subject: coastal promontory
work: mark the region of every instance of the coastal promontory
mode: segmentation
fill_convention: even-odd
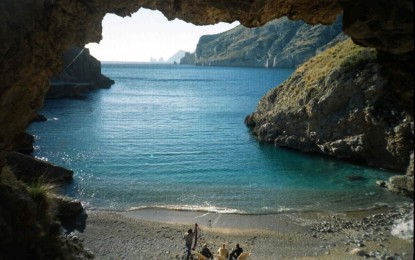
[[[271,21],[261,27],[255,28],[248,28],[240,25],[228,31],[219,34],[211,35],[205,35],[200,37],[196,50],[193,54],[188,54],[181,60],[180,64],[191,64],[205,66],[223,66],[285,68],[295,68],[327,47],[347,37],[342,32],[342,18],[340,15],[332,25],[318,25],[312,26],[307,24],[302,21],[290,21],[285,17]]]
[[[382,66],[377,62],[376,53],[374,49],[357,46],[350,39],[342,42],[311,59],[298,68],[284,83],[270,91],[261,99],[255,112],[245,118],[246,124],[252,128],[252,132],[259,140],[277,145],[309,152],[315,152],[335,157],[342,158],[370,165],[404,172],[408,166],[411,152],[413,148],[413,119],[391,90],[394,83],[388,80],[382,73]]]
[[[51,79],[49,89],[46,94],[46,98],[78,97],[83,93],[100,88],[108,88],[115,82],[101,73],[101,62],[91,55],[88,48],[72,47],[64,53],[62,58],[63,66],[62,71]]]

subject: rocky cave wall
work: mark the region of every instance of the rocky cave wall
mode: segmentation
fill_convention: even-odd
[[[294,20],[302,20],[310,24],[330,24],[335,21],[337,15],[343,12],[343,29],[357,44],[376,48],[385,68],[385,73],[397,81],[395,93],[412,112],[413,92],[413,78],[411,74],[413,67],[413,2],[409,0],[316,0],[249,0],[245,1],[229,0],[92,0],[88,1],[76,0],[18,0],[18,1],[0,1],[0,152],[13,150],[18,145],[28,125],[42,105],[48,86],[49,79],[61,70],[61,56],[70,46],[82,46],[88,42],[100,42],[102,30],[101,22],[106,13],[112,13],[122,16],[128,16],[142,7],[161,11],[170,20],[177,18],[199,25],[216,23],[220,21],[228,22],[239,21],[247,27],[260,26],[271,20],[284,16]],[[0,154],[0,166],[4,163]]]

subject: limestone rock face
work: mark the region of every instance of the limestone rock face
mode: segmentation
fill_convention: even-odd
[[[114,82],[114,81],[105,76],[101,74],[101,62],[92,56],[91,56],[88,48],[73,47],[64,53],[63,57],[63,67],[62,72],[58,75],[52,78],[51,83],[51,87],[48,91],[47,95],[51,93],[51,88],[53,89],[53,86],[62,83],[80,83],[89,84],[91,89],[104,88],[109,88]]]
[[[406,195],[413,197],[414,193],[414,188],[413,181],[414,183],[414,178],[413,176],[401,175],[391,176],[387,185],[388,190],[389,190],[396,193]]]
[[[50,78],[58,73],[62,67],[61,55],[72,46],[82,46],[89,42],[97,42],[101,40],[102,20],[106,13],[112,13],[122,16],[128,16],[142,7],[162,11],[169,20],[177,18],[200,25],[216,23],[220,21],[231,22],[238,20],[247,27],[260,26],[271,20],[285,16],[294,20],[302,20],[310,24],[329,24],[334,22],[337,15],[343,12],[346,33],[359,44],[374,47],[384,53],[384,63],[395,69],[389,72],[410,81],[406,86],[413,90],[413,78],[411,74],[413,66],[413,2],[409,0],[382,1],[372,0],[319,0],[315,1],[303,0],[257,0],[247,1],[225,0],[183,0],[177,1],[167,0],[118,0],[114,1],[100,0],[83,1],[77,0],[64,0],[50,1],[26,0],[23,5],[21,1],[0,1],[0,89],[0,151],[13,150],[18,142],[18,136],[24,133],[27,126],[36,115],[36,111],[42,106]],[[399,96],[411,107],[411,90],[401,93],[398,89]],[[1,156],[0,165],[4,163]]]
[[[78,97],[83,93],[100,88],[108,88],[115,82],[102,74],[101,73],[101,62],[92,56],[90,54],[88,48],[73,47],[64,53],[63,58],[63,68],[60,74],[52,78],[49,89],[46,94],[46,98]]]
[[[390,93],[388,82],[381,74],[381,68],[376,59],[375,51],[355,45],[348,40],[333,47],[311,59],[296,70],[292,76],[282,84],[269,92],[261,99],[255,112],[247,117],[245,121],[247,125],[253,128],[253,134],[263,141],[304,151],[311,151],[365,163],[376,166],[400,171],[404,171],[408,165],[410,153],[413,149],[413,118]]]
[[[407,169],[406,175],[412,177],[414,176],[414,154],[412,151],[412,154],[410,156],[409,165]]]
[[[410,157],[409,164],[409,165],[407,169],[406,175],[398,175],[390,177],[389,181],[386,184],[387,188],[391,191],[397,193],[409,196],[413,198],[414,196],[414,154],[413,151]]]
[[[259,28],[247,28],[241,25],[229,31],[214,35],[205,35],[200,38],[195,53],[195,64],[206,66],[236,66],[261,67],[295,68],[325,48],[331,42],[346,38],[341,29],[342,25],[341,20],[342,20],[340,15],[334,24],[330,25],[316,25],[312,26],[300,21],[291,21],[286,18],[282,18],[274,20]]]
[[[196,65],[196,58],[195,53],[186,52],[183,58],[181,58],[180,63],[180,64],[185,65]]]

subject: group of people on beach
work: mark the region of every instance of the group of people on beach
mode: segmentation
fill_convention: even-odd
[[[228,249],[226,248],[226,244],[222,244],[218,250],[216,255],[223,258],[220,259],[225,259],[234,260],[238,259],[238,257],[242,254],[243,250],[237,242],[236,247],[236,248],[229,253]],[[185,233],[184,237],[186,246],[186,260],[189,260],[190,258],[192,248],[192,244],[193,240],[195,237],[195,231],[194,233],[192,229],[190,229]],[[214,256],[207,246],[207,245],[205,242],[200,253],[202,255],[208,259],[212,259],[215,257]]]
[[[238,257],[242,254],[243,250],[239,245],[237,242],[236,247],[236,248],[232,250],[233,251],[229,254],[229,252],[227,248],[226,249],[226,244],[222,244],[222,246],[218,249],[217,254],[225,258],[225,259],[229,256],[229,260],[238,259]],[[205,248],[205,245],[204,246]]]

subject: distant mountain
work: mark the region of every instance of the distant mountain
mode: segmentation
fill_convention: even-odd
[[[166,61],[168,62],[166,63],[172,63],[177,62],[175,63],[180,63],[180,61],[185,55],[186,51],[182,50],[180,50]]]
[[[247,28],[241,25],[229,31],[214,35],[205,35],[200,38],[193,59],[189,52],[185,60],[181,59],[181,64],[191,64],[207,66],[241,66],[264,67],[293,68],[298,66],[321,51],[337,42],[344,40],[348,37],[341,33],[342,29],[341,17],[339,17],[334,24],[328,26],[322,25],[308,25],[301,21],[291,21],[284,17],[270,22],[263,26],[258,28]]]
[[[195,64],[196,58],[195,53],[186,52],[183,58],[181,58],[180,63],[180,64],[195,65],[196,63]]]

